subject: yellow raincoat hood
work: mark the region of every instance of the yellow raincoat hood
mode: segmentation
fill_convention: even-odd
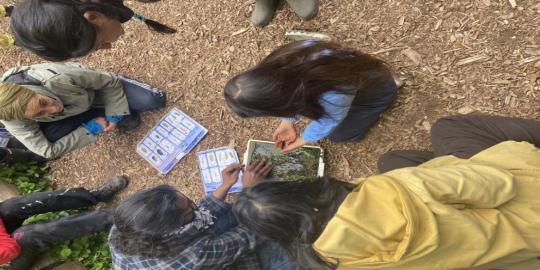
[[[540,269],[540,237],[540,150],[533,145],[525,142],[508,141],[489,148],[466,160],[450,156],[439,157],[416,167],[399,169],[384,174],[357,180],[359,186],[350,193],[313,246],[322,258],[337,265],[339,269],[446,270],[450,269],[485,270],[495,269],[516,270],[536,270]]]

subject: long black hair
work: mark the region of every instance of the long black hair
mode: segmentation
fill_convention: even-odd
[[[373,86],[383,80],[388,80],[392,78],[389,70],[383,61],[371,56],[352,49],[347,49],[333,43],[312,40],[294,42],[276,50],[254,67],[241,73],[229,80],[225,87],[224,93],[227,104],[235,113],[242,117],[269,116],[281,117],[286,116],[301,115],[313,120],[321,118],[326,113],[319,102],[320,95],[325,92],[334,91],[352,95],[372,95]]]
[[[86,20],[83,15],[85,11],[97,11],[108,17],[116,19],[123,23],[133,18],[143,21],[152,29],[162,33],[174,33],[176,30],[137,14],[130,9],[124,6],[121,0],[94,1],[80,0],[25,0],[11,9],[10,27],[15,39],[15,44],[25,48],[45,59],[53,61],[61,61],[90,54],[94,47],[97,35],[95,26]]]
[[[288,251],[289,256],[300,269],[334,269],[336,265],[331,265],[320,258],[312,247],[314,243],[347,195],[354,187],[354,185],[329,178],[319,178],[312,181],[298,181],[294,182],[280,181],[264,182],[242,192],[238,197],[233,208],[234,213],[239,222],[258,235],[276,242]]]
[[[178,246],[165,245],[163,242],[166,240],[164,236],[181,228],[184,222],[182,218],[183,211],[177,204],[179,193],[174,187],[167,185],[162,185],[154,188],[136,193],[120,202],[113,214],[114,222],[116,229],[111,236],[111,242],[115,249],[124,254],[129,255],[137,255],[151,257],[168,257],[176,255],[185,248]]]

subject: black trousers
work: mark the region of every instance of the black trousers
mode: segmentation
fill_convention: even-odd
[[[431,130],[431,139],[433,151],[401,150],[388,152],[379,158],[378,163],[378,168],[381,173],[400,168],[417,166],[433,158],[446,155],[453,155],[457,157],[466,159],[485,149],[507,140],[522,141],[529,142],[540,148],[540,121],[525,119],[496,116],[478,115],[457,115],[442,118],[436,121]]]
[[[16,259],[12,261],[8,269],[17,270],[29,269],[32,263],[42,249],[56,243],[69,240],[85,235],[100,231],[107,230],[112,224],[112,214],[110,210],[101,210],[74,215],[38,224],[26,225],[22,225],[25,219],[36,214],[65,210],[85,208],[94,205],[98,202],[91,192],[83,188],[77,188],[73,189],[65,189],[48,192],[43,192],[12,198],[0,203],[0,215],[5,224],[7,230],[17,241],[22,248],[22,252]]]

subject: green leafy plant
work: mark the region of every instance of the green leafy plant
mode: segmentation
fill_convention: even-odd
[[[108,246],[107,233],[103,232],[86,236],[58,244],[51,249],[52,253],[63,261],[78,261],[84,264],[87,269],[92,270],[106,270],[111,269],[111,257]],[[33,163],[26,164],[4,165],[0,163],[0,180],[15,185],[23,195],[32,193],[52,190],[50,177],[47,175],[48,171],[46,167]],[[26,220],[24,224],[34,224],[71,215],[80,212],[76,210],[53,212],[35,215]]]
[[[14,185],[18,188],[22,195],[36,192],[49,191],[53,189],[50,185],[50,177],[46,175],[47,173],[47,168],[34,163],[21,163],[17,164],[11,165],[0,164],[0,180],[10,184]]]

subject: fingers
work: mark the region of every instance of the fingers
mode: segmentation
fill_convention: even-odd
[[[269,174],[273,167],[271,162],[268,163],[261,169],[260,174],[261,176],[265,177]]]
[[[104,129],[104,131],[108,132],[114,130],[116,126],[116,124],[108,124]]]
[[[232,164],[228,166],[224,169],[223,168],[223,172],[228,173],[232,173],[236,171],[239,171],[243,166],[243,165],[239,163],[235,163],[233,164]]]
[[[261,169],[265,166],[266,162],[264,161],[258,161],[256,165],[254,166],[253,171],[256,173],[260,171],[261,171]]]
[[[258,160],[254,162],[246,169],[248,171],[246,172],[252,173],[258,175],[265,176],[271,171],[272,167],[272,163],[259,160]]]
[[[295,150],[300,147],[300,145],[296,143],[293,143],[289,144],[281,150],[281,153],[286,153],[291,152]]]
[[[261,160],[257,160],[253,162],[246,168],[246,171],[254,171],[254,169],[257,165],[258,166],[259,163],[261,163]]]

